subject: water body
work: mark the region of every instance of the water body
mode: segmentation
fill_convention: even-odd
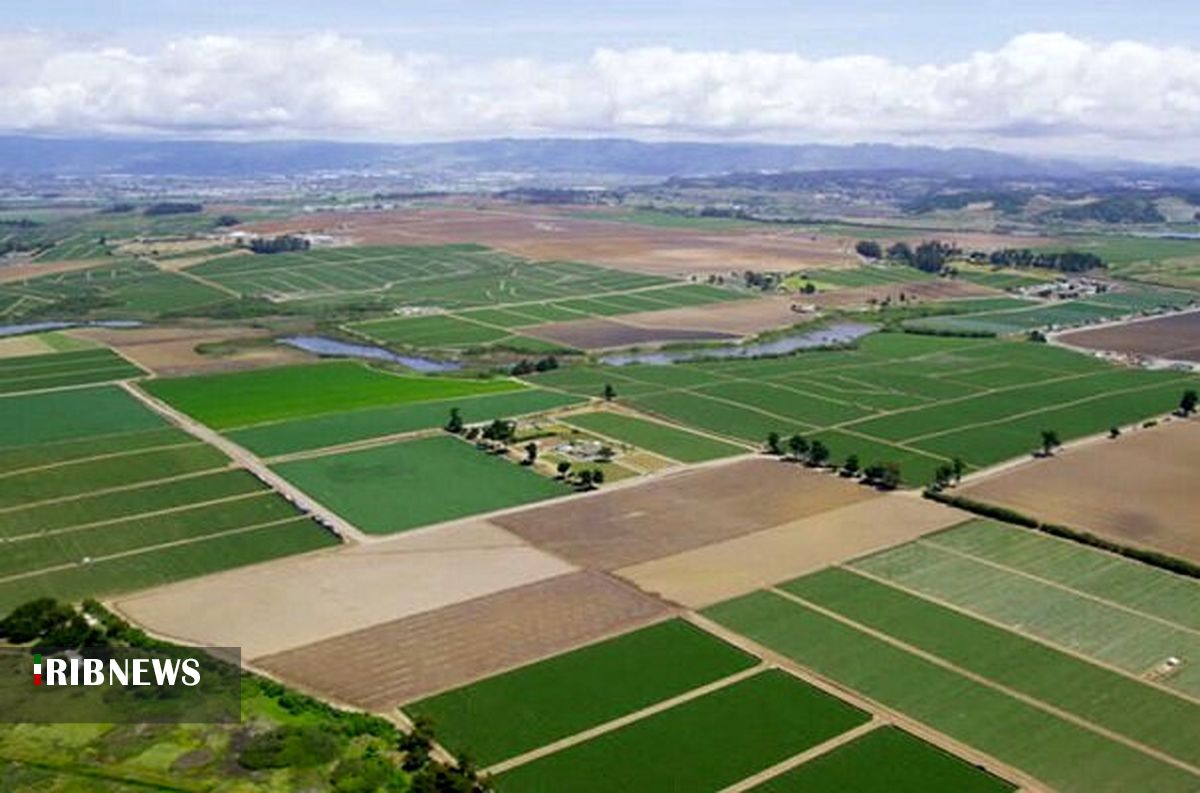
[[[38,333],[77,327],[133,328],[142,326],[144,323],[137,321],[112,320],[114,321],[78,322],[43,322],[22,324],[0,325],[0,337]]]
[[[399,355],[381,347],[349,343],[326,337],[316,336],[292,336],[279,339],[280,343],[315,354],[326,356],[358,358],[368,360],[381,360],[401,364],[415,371],[430,373],[454,371],[462,369],[462,364],[451,361],[443,361],[416,356]]]
[[[738,345],[706,347],[700,349],[635,353],[619,353],[601,357],[601,363],[618,366],[633,364],[663,365],[705,359],[753,358],[757,357],[784,355],[801,350],[848,344],[876,330],[876,326],[857,323],[841,323],[805,333],[783,336],[769,341]]]

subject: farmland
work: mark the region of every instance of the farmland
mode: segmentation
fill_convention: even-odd
[[[367,533],[391,533],[429,524],[554,497],[569,492],[567,486],[481,452],[456,437],[434,437],[276,464],[273,469]],[[464,480],[473,483],[468,490],[459,486]]]
[[[519,390],[521,384],[506,380],[483,381],[398,375],[349,361],[334,361],[321,364],[283,367],[227,374],[150,381],[144,385],[149,393],[215,429],[229,429],[286,420],[302,419],[342,411]]]
[[[612,412],[591,412],[571,415],[567,420],[570,425],[648,450],[682,462],[694,463],[744,453],[744,448],[715,439],[680,430],[670,426],[635,418]]]
[[[142,370],[105,348],[95,348],[75,351],[16,357],[0,360],[0,395],[116,381],[144,375]]]
[[[1062,343],[1078,348],[1114,352],[1127,355],[1156,357],[1171,360],[1190,361],[1200,363],[1200,311],[1101,328],[1065,333],[1059,337]]]
[[[897,462],[909,483],[928,482],[935,468],[958,456],[971,468],[982,468],[1031,451],[1038,445],[1040,430],[1055,429],[1064,440],[1091,434],[1165,413],[1175,407],[1183,390],[1196,385],[1196,377],[1176,372],[1147,372],[1122,369],[1045,345],[1024,342],[877,334],[861,340],[856,350],[814,351],[787,358],[642,366],[576,368],[532,376],[529,381],[584,396],[598,396],[611,383],[621,404],[660,418],[740,442],[761,443],[769,432],[798,433],[825,442],[836,465],[853,453],[863,465],[876,460]]]
[[[0,472],[0,533],[6,549],[0,568],[0,612],[41,594],[68,600],[130,590],[334,544],[334,540],[242,470],[231,469],[225,455],[170,426],[127,394],[110,386],[0,397],[0,413],[23,417],[23,421],[5,421],[0,433],[4,462]]]

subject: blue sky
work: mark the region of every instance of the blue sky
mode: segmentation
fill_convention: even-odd
[[[799,2],[782,0],[611,0],[607,2],[430,0],[191,2],[183,0],[5,0],[0,30],[0,132],[238,139],[312,138],[401,141],[508,136],[621,136],[634,138],[850,143],[863,141],[978,146],[1021,152],[1200,162],[1200,14],[1194,1],[963,0]]]
[[[558,59],[574,57],[598,47],[620,48],[662,45],[683,49],[796,51],[813,56],[870,53],[907,63],[944,62],[978,50],[998,47],[1013,36],[1030,32],[1064,32],[1086,38],[1106,40],[1128,38],[1159,45],[1196,45],[1200,40],[1200,13],[1194,1],[1135,2],[1110,0],[1042,2],[1031,0],[961,0],[801,2],[784,0],[687,0],[613,0],[589,3],[537,0],[479,2],[475,0],[351,0],[335,3],[324,0],[254,0],[242,3],[196,2],[192,0],[8,0],[5,4],[7,25],[138,40],[165,35],[335,31],[393,47],[472,57],[523,55]]]

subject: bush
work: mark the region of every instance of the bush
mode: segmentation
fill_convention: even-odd
[[[253,737],[240,753],[238,761],[241,766],[250,770],[296,767],[312,767],[330,762],[338,753],[341,747],[341,738],[327,730],[316,726],[289,726],[280,727]]]
[[[330,778],[330,783],[333,790],[339,793],[376,793],[376,791],[401,791],[406,789],[406,778],[384,759],[376,755],[343,760],[336,766]]]

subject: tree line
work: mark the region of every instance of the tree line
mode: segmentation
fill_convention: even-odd
[[[856,252],[864,258],[877,261],[885,260],[891,263],[907,266],[932,274],[942,274],[950,271],[950,264],[955,260],[965,258],[974,263],[1019,269],[1032,268],[1047,269],[1071,273],[1076,273],[1105,268],[1106,264],[1100,257],[1092,253],[1069,250],[1056,252],[1039,251],[1026,248],[1009,248],[989,252],[973,251],[966,253],[954,244],[936,240],[923,241],[915,246],[901,240],[884,249],[878,241],[860,240],[855,247]]]

